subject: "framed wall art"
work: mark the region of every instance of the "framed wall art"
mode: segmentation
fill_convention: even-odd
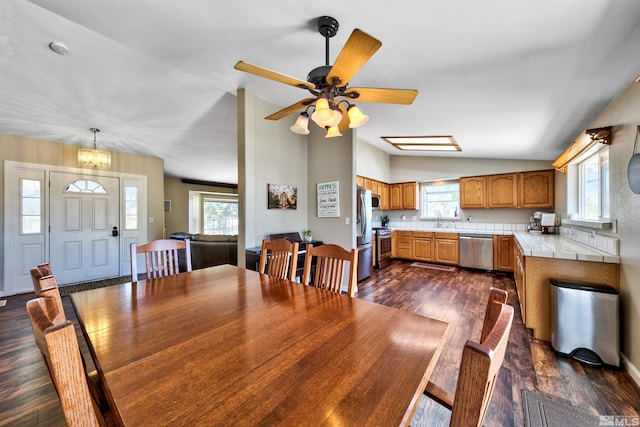
[[[268,209],[297,209],[297,187],[288,185],[274,184],[268,184]]]

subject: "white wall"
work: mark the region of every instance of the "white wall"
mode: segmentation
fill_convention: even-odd
[[[288,129],[295,117],[272,122],[263,118],[280,109],[245,89],[239,89],[238,94],[238,182],[240,227],[239,232],[239,266],[245,266],[245,249],[260,246],[262,239],[273,233],[292,232],[301,232],[307,228],[308,207],[307,172],[307,141],[305,137],[292,132]],[[267,209],[267,184],[279,184],[295,186],[298,190],[297,209]]]
[[[357,138],[356,151],[357,149],[356,166],[356,174],[362,176],[386,183],[390,183],[390,155],[387,153]]]
[[[621,270],[620,283],[622,350],[624,355],[631,363],[630,372],[635,375],[636,382],[640,382],[640,374],[636,368],[640,368],[640,296],[640,223],[639,219],[640,205],[640,194],[633,193],[628,185],[627,167],[633,152],[637,126],[640,125],[640,83],[631,83],[622,93],[589,124],[588,128],[612,126],[612,142],[609,150],[610,174],[610,217],[617,222],[618,233],[602,232],[620,239]]]

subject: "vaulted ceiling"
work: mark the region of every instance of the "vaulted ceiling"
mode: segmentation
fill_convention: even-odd
[[[315,19],[326,14],[339,20],[339,33],[330,40],[332,62],[355,27],[379,39],[383,45],[350,82],[351,86],[419,89],[419,94],[412,106],[366,103],[357,105],[371,120],[357,130],[358,138],[392,154],[402,154],[379,138],[388,135],[453,135],[463,149],[461,153],[429,155],[483,158],[554,159],[608,103],[640,74],[640,2],[632,0],[409,0],[398,2],[375,0],[307,2],[288,0],[255,1],[243,0],[137,0],[133,1],[67,0],[3,0],[0,4],[0,132],[79,145],[92,145],[91,127],[99,127],[98,148],[163,157],[167,176],[236,183],[236,89],[244,87],[281,108],[310,95],[305,91],[237,71],[233,66],[239,59],[303,80],[312,69],[325,63],[325,40],[317,32]],[[63,42],[70,52],[61,57],[47,48],[51,41]],[[292,125],[296,115],[281,119]]]

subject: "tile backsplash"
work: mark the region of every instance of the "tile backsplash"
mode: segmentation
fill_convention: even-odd
[[[598,234],[594,231],[587,231],[574,228],[561,226],[559,228],[561,236],[605,252],[612,255],[620,256],[619,239],[617,238]]]

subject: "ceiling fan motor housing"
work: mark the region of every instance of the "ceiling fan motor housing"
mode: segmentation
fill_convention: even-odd
[[[326,16],[321,16],[318,20],[318,29],[319,33],[325,37],[332,37],[336,35],[339,27],[338,21],[332,17]]]

